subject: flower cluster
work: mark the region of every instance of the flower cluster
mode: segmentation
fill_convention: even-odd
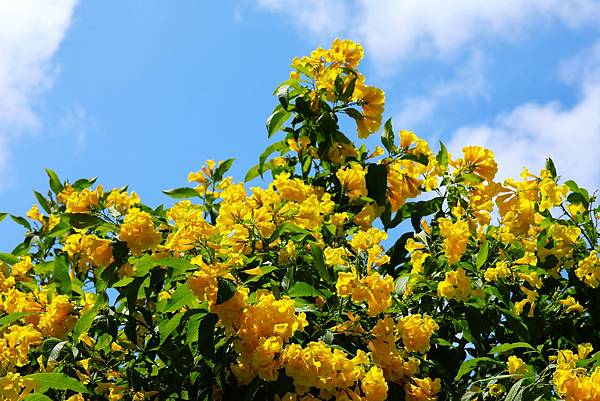
[[[252,186],[226,175],[234,160],[210,161],[187,177],[192,186],[162,191],[176,201],[166,206],[150,207],[125,187],[105,192],[92,178],[64,182],[47,169],[51,191],[46,195],[36,192],[37,202],[24,217],[11,217],[28,231],[11,253],[0,253],[0,400],[56,399],[69,401],[172,400],[383,401],[401,399],[409,401],[491,401],[509,395],[513,399],[600,400],[599,333],[600,270],[597,196],[570,180],[562,182],[551,159],[537,174],[526,170],[516,179],[497,180],[498,165],[491,150],[467,145],[456,158],[441,144],[435,153],[427,142],[408,130],[395,131],[391,119],[383,124],[384,91],[368,85],[358,69],[364,49],[350,40],[335,40],[329,49],[316,49],[310,56],[294,59],[290,78],[275,90],[279,103],[267,121],[268,136],[282,136],[263,152],[244,180],[264,179]],[[354,143],[382,129],[381,148]],[[341,119],[351,117],[357,124],[354,136],[341,132]]]

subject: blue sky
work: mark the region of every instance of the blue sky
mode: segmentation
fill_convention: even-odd
[[[503,167],[502,176],[518,174],[522,165],[538,169],[547,155],[554,157],[560,172],[594,188],[600,187],[600,167],[596,160],[600,149],[600,26],[600,1],[513,0],[488,1],[456,0],[448,2],[377,0],[354,1],[278,0],[205,2],[197,1],[105,1],[99,2],[16,0],[0,4],[0,211],[23,215],[34,201],[32,190],[46,191],[45,166],[54,169],[62,179],[97,176],[106,189],[127,184],[152,206],[167,201],[159,190],[185,185],[188,171],[197,170],[206,159],[236,158],[232,175],[241,180],[246,170],[254,164],[260,151],[268,144],[264,122],[276,102],[271,95],[277,84],[288,77],[291,58],[309,53],[316,46],[328,46],[334,37],[351,38],[364,44],[366,56],[361,68],[370,83],[386,90],[386,115],[395,119],[395,128],[409,129],[432,141],[443,139],[454,153],[467,143],[492,147]],[[23,231],[8,219],[0,224],[0,249],[10,251]]]

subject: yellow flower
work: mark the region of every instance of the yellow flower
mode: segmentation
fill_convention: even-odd
[[[325,260],[327,265],[331,266],[340,265],[346,265],[346,262],[344,258],[350,256],[350,252],[343,247],[334,248],[328,247],[324,249],[324,254]]]
[[[476,174],[489,181],[492,181],[496,174],[498,168],[492,151],[478,146],[467,146],[462,148],[463,153],[463,157],[450,163],[457,169],[455,173],[456,175],[472,173]]]
[[[80,334],[78,339],[89,347],[91,348],[92,347],[95,345],[95,341],[94,339],[90,337],[88,333],[83,333],[81,334]]]
[[[40,212],[38,206],[39,205],[34,204],[26,214],[29,219],[38,221],[43,224],[44,220],[43,221],[43,216]]]
[[[351,40],[341,40],[336,38],[333,42],[331,48],[328,53],[329,59],[328,61],[336,61],[342,63],[354,68],[357,67],[363,57],[364,53],[362,45]]]
[[[410,258],[412,266],[412,268],[411,272],[416,273],[422,273],[424,272],[423,265],[427,257],[432,256],[428,253],[418,250],[416,251],[412,252]]]
[[[107,207],[113,207],[118,210],[121,214],[125,214],[128,209],[137,204],[140,203],[140,199],[138,195],[133,191],[129,196],[126,191],[120,191],[114,188],[110,193],[107,198]]]
[[[28,271],[32,269],[33,267],[32,260],[30,256],[24,256],[26,257],[21,257],[19,258],[20,260],[12,266],[12,275],[18,278],[26,275]]]
[[[585,211],[587,209],[580,203],[575,203],[573,204],[569,204],[567,207],[567,208],[569,212],[572,217],[576,217],[579,214]]]
[[[362,166],[362,165],[354,163],[349,167],[345,167],[340,169],[336,172],[336,176],[339,180],[342,187],[347,191],[348,197],[352,200],[367,195],[367,191],[365,178],[366,172]]]
[[[161,242],[162,238],[160,233],[156,231],[151,215],[137,208],[130,208],[125,218],[123,223],[120,228],[119,234],[119,238],[123,241],[127,242],[128,247],[134,255],[141,255],[144,250],[153,249]]]
[[[582,281],[588,286],[592,288],[597,288],[600,284],[600,259],[598,258],[598,254],[596,250],[592,250],[588,256],[579,262],[578,267],[575,271],[578,278]]]
[[[379,129],[382,122],[382,114],[384,110],[385,95],[381,89],[357,83],[354,92],[353,100],[360,102],[362,105],[362,112],[363,118],[356,120],[358,131],[358,137],[364,139]]]
[[[375,219],[380,213],[380,209],[373,203],[364,206],[359,213],[354,216],[353,222],[359,226],[364,230],[367,230],[372,227],[372,224]]]
[[[350,241],[351,248],[356,252],[364,252],[375,245],[379,245],[381,241],[387,239],[387,233],[377,228],[371,228],[366,231],[360,231],[355,234]]]
[[[357,276],[355,272],[338,272],[338,278],[336,284],[336,288],[338,296],[347,296],[351,295],[354,289],[357,284]]]
[[[61,220],[60,217],[53,214],[50,214],[48,217],[48,230],[51,230],[59,224]]]
[[[488,385],[488,391],[491,396],[496,397],[500,397],[505,392],[505,388],[502,384],[496,383]]]
[[[72,261],[78,253],[79,255],[78,266],[84,272],[88,270],[89,265],[101,267],[105,267],[114,262],[112,250],[111,241],[106,239],[102,239],[94,235],[90,235],[77,233],[66,237],[64,249]]]
[[[366,302],[369,316],[375,316],[386,311],[391,305],[391,293],[393,289],[393,280],[391,276],[382,277],[379,273],[373,273],[368,276],[363,277],[352,291],[352,300],[357,303]]]
[[[559,300],[558,303],[562,305],[567,307],[566,312],[566,313],[570,313],[575,312],[580,313],[584,311],[583,307],[580,303],[576,301],[574,297],[570,296],[562,300]]]
[[[569,191],[569,189],[566,185],[558,186],[555,181],[551,178],[544,178],[539,185],[539,187],[541,198],[539,205],[539,211],[541,212],[552,209],[552,208],[561,204],[563,200],[566,196]]]
[[[411,160],[397,160],[388,165],[387,183],[390,203],[392,211],[396,211],[405,203],[407,199],[415,197],[421,193],[420,187],[423,181],[420,177],[426,171],[426,167]]]
[[[427,378],[421,379],[413,378],[412,380],[414,384],[410,383],[406,383],[404,386],[407,401],[437,401],[437,395],[441,390],[441,381],[438,377],[434,380],[428,377]]]
[[[484,279],[489,282],[492,282],[497,280],[503,278],[510,276],[511,272],[506,261],[501,261],[496,264],[496,266],[492,268],[488,268],[484,273]]]
[[[330,347],[320,341],[318,342],[309,342],[304,348],[298,344],[292,343],[285,348],[282,354],[283,363],[286,375],[292,378],[296,392],[302,395],[312,388],[320,389],[322,398],[326,394],[335,395],[336,388],[347,391],[357,383],[361,377],[366,377],[364,366],[368,361],[366,354],[359,350],[354,358],[348,358],[347,354],[339,349]],[[377,372],[373,372],[367,381],[370,394],[376,398],[381,392],[381,379],[377,377]]]
[[[453,264],[459,261],[461,257],[465,252],[469,239],[469,227],[467,222],[463,220],[458,220],[453,224],[449,218],[440,218],[438,221],[441,234],[444,239],[442,245],[449,264]]]
[[[425,244],[419,243],[415,241],[414,240],[413,238],[409,238],[406,243],[405,248],[408,252],[412,252],[416,250],[423,249],[426,247]]]
[[[68,183],[57,197],[59,202],[66,205],[66,213],[90,213],[91,208],[98,205],[99,199],[103,194],[103,190],[102,186],[99,186],[93,191],[86,189],[80,191],[76,191]]]
[[[581,360],[587,358],[588,355],[593,351],[593,347],[591,343],[580,343],[582,344],[578,344],[578,358]]]
[[[520,358],[516,356],[512,355],[508,357],[508,371],[510,375],[516,375],[515,380],[521,377],[525,373],[526,373],[528,368],[524,361]]]
[[[364,401],[384,401],[387,397],[388,387],[387,383],[384,378],[382,369],[376,366],[374,366],[368,371],[364,377],[361,382],[361,387],[365,395]]]
[[[534,311],[536,306],[536,302],[539,296],[538,292],[534,290],[530,290],[523,286],[520,286],[520,288],[526,295],[528,297],[516,303],[515,304],[515,311],[517,314],[521,314],[526,304],[529,303],[530,305],[528,316],[531,317],[534,315]]]
[[[435,321],[428,315],[421,316],[421,314],[416,314],[403,317],[398,324],[399,332],[402,338],[405,349],[410,352],[426,353],[430,348],[430,339],[432,335],[439,327]]]
[[[471,280],[465,273],[464,269],[460,268],[455,271],[445,273],[445,280],[439,283],[437,289],[438,295],[447,298],[456,300],[462,302],[469,299],[473,291]]]
[[[78,318],[72,314],[74,308],[69,299],[66,295],[55,295],[46,309],[46,312],[41,317],[38,326],[45,335],[61,338],[64,339],[74,326]]]
[[[535,288],[540,289],[541,288],[543,284],[537,272],[531,272],[527,273],[518,273],[519,278],[525,281],[531,286]]]

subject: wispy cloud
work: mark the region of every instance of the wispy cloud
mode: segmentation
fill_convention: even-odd
[[[93,125],[92,122],[85,109],[80,103],[74,103],[65,112],[61,119],[60,119],[58,128],[59,132],[73,139],[74,141],[75,148],[80,151],[85,147],[88,131],[91,125]]]
[[[596,190],[600,185],[600,165],[598,161],[600,142],[600,40],[596,45],[570,60],[564,61],[562,69],[563,75],[577,85],[580,95],[578,101],[571,107],[564,107],[558,100],[546,104],[528,103],[519,106],[509,112],[498,115],[491,124],[458,128],[454,134],[449,147],[456,153],[463,144],[477,144],[491,148],[495,153],[501,167],[500,176],[517,176],[525,163],[530,169],[539,169],[543,167],[546,155],[552,157],[559,171],[562,176],[576,179],[581,184]]]
[[[319,35],[349,35],[361,41],[366,46],[369,55],[381,69],[390,68],[404,59],[422,56],[435,57],[445,57],[464,47],[490,38],[512,40],[546,22],[558,21],[570,27],[576,27],[588,24],[596,24],[600,17],[600,3],[596,0],[491,0],[483,3],[479,0],[459,0],[449,1],[427,0],[353,0],[343,1],[259,0],[258,5],[263,8],[278,12],[293,20],[303,31]]]
[[[344,22],[350,20],[349,9],[350,2],[343,0],[258,0],[258,5],[263,8],[282,14],[289,18],[301,29],[305,30],[314,35],[334,35],[343,30]]]
[[[0,169],[5,169],[9,163],[10,153],[10,142],[24,132],[30,132],[40,128],[41,123],[34,110],[36,103],[45,92],[50,89],[59,69],[52,60],[61,43],[70,24],[77,0],[58,0],[50,2],[42,2],[34,0],[0,1]]]
[[[465,64],[461,65],[455,77],[445,82],[437,84],[428,91],[426,95],[422,96],[407,97],[402,102],[401,109],[394,119],[395,125],[408,129],[413,130],[416,125],[431,118],[438,108],[443,104],[453,100],[457,97],[464,97],[472,99],[479,98],[489,98],[489,92],[488,83],[485,78],[484,69],[484,57],[478,52],[474,52]]]

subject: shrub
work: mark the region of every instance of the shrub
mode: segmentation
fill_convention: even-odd
[[[194,186],[163,191],[179,201],[169,208],[150,208],[125,187],[105,191],[91,179],[63,182],[49,169],[49,194],[35,193],[38,203],[23,217],[10,216],[27,230],[23,241],[10,253],[0,254],[0,399],[54,400],[337,400],[600,400],[600,340],[600,272],[597,199],[570,179],[561,183],[551,159],[539,174],[524,170],[520,178],[496,182],[497,165],[491,150],[469,145],[452,157],[441,142],[436,153],[427,142],[408,131],[395,132],[390,119],[383,123],[384,92],[368,84],[357,68],[364,52],[359,44],[336,39],[330,49],[317,49],[308,57],[293,59],[291,77],[276,89],[278,104],[267,121],[268,135],[282,138],[268,146],[245,177],[247,182],[263,176],[263,186],[249,187],[225,176],[233,161],[211,162],[187,177]],[[354,122],[359,139],[381,130],[381,146],[370,150],[339,130],[342,118]]]

